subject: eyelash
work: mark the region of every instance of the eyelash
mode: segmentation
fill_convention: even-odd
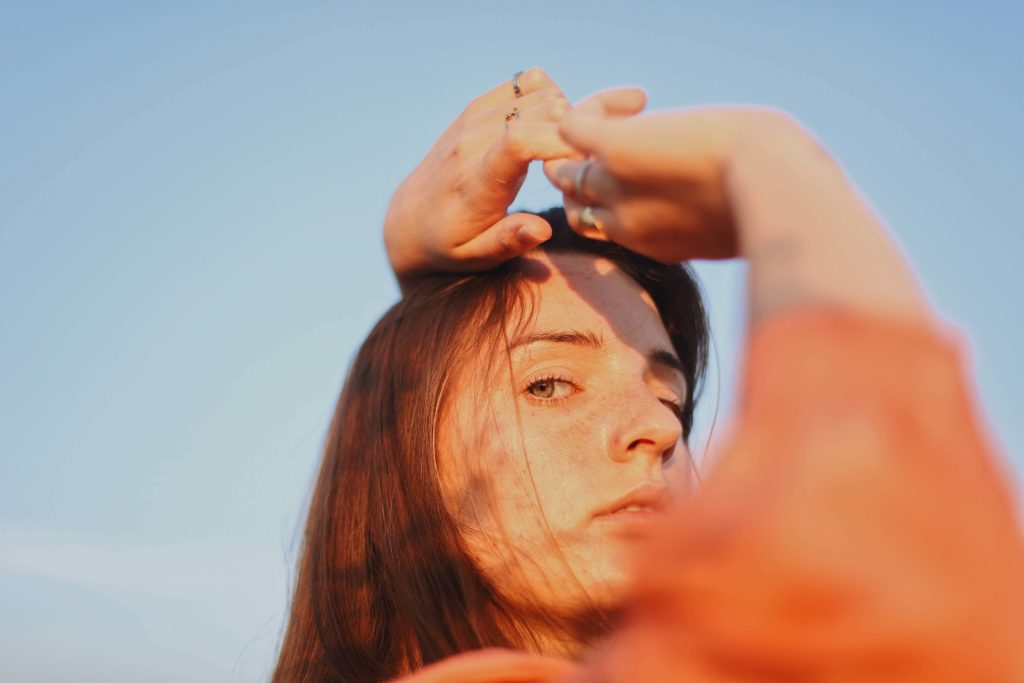
[[[527,385],[523,393],[528,400],[547,406],[553,406],[561,403],[580,391],[580,387],[570,380],[560,375],[549,375],[536,378]],[[541,398],[533,395],[530,390],[537,385],[547,383],[555,383],[560,382],[570,385],[573,389],[573,394],[567,396],[548,398]]]
[[[685,424],[683,410],[683,406],[681,402],[666,399],[662,399],[662,403],[671,410],[680,422],[681,424]]]

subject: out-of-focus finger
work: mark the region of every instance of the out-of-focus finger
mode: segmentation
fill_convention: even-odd
[[[544,162],[544,173],[552,184],[564,194],[584,204],[610,206],[622,196],[621,184],[610,174],[602,163],[596,159],[576,160],[556,159]]]
[[[474,271],[492,268],[533,248],[550,238],[552,231],[551,227],[544,219],[532,214],[516,213],[507,216],[482,233],[463,244],[453,249],[452,255],[466,271]]]
[[[636,87],[620,87],[600,91],[585,98],[573,108],[579,112],[590,115],[615,117],[631,116],[642,112],[647,103],[647,95],[643,89]]]
[[[560,120],[559,127],[560,134],[567,143],[587,155],[599,157],[603,156],[620,144],[621,133],[629,119],[621,118],[611,118],[574,108],[567,112]]]
[[[546,88],[556,88],[560,94],[561,89],[545,70],[539,67],[535,67],[524,70],[518,77],[518,82],[520,89],[520,95],[516,95],[512,82],[512,75],[506,80],[474,99],[467,107],[465,113],[472,116],[495,107],[503,103],[509,103]]]
[[[560,133],[567,143],[577,149],[580,155],[601,157],[618,142],[622,121],[641,112],[646,105],[647,100],[646,93],[640,88],[626,87],[601,91],[590,96],[563,115],[560,120]]]
[[[564,205],[567,221],[573,230],[587,238],[605,241],[611,240],[617,226],[614,213],[607,209],[590,205],[583,204],[569,197],[564,197]],[[585,220],[586,216],[585,211],[589,212],[590,224]]]
[[[486,153],[482,166],[483,172],[493,179],[505,182],[524,174],[531,160],[545,160],[561,158],[573,153],[572,148],[566,145],[559,134],[557,124],[544,122],[513,120],[503,130],[500,136]]]

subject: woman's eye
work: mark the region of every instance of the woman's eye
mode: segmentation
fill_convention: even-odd
[[[573,388],[572,384],[566,381],[553,378],[545,378],[532,383],[527,387],[527,391],[534,397],[542,399],[553,399],[562,398],[571,395]]]

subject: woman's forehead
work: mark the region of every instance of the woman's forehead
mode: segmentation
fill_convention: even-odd
[[[523,259],[528,281],[534,292],[534,316],[526,326],[526,332],[569,329],[588,330],[607,336],[611,334],[626,341],[660,341],[667,344],[668,337],[652,298],[639,284],[608,259],[581,253],[550,253],[535,251]]]

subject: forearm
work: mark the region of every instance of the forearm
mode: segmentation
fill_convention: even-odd
[[[909,321],[926,321],[929,307],[908,266],[879,219],[844,174],[838,163],[804,130],[793,121],[782,119],[772,122],[739,145],[729,162],[726,183],[732,200],[742,256],[748,259],[749,315],[752,323],[785,309],[805,305],[823,305],[841,307]]]

